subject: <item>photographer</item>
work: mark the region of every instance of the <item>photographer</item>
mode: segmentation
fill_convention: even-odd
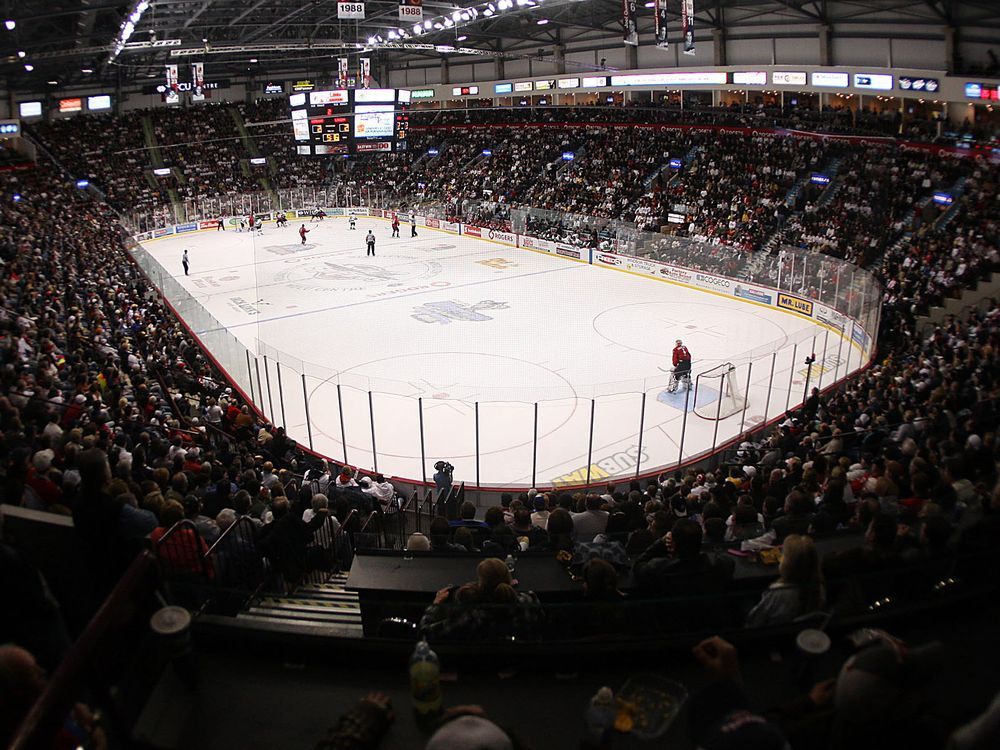
[[[454,467],[451,463],[442,460],[435,463],[434,467],[435,471],[433,478],[436,488],[436,493],[438,496],[449,491],[453,483],[453,477]]]

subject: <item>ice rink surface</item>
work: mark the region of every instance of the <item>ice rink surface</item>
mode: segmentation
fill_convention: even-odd
[[[296,220],[281,228],[268,223],[262,234],[207,231],[147,242],[147,250],[215,319],[259,359],[250,369],[256,405],[307,446],[306,399],[314,449],[328,457],[398,477],[421,480],[441,457],[456,464],[456,479],[487,485],[582,484],[590,456],[591,480],[627,476],[677,464],[737,435],[740,428],[774,417],[801,400],[805,382],[804,355],[816,351],[820,363],[810,374],[813,385],[821,374],[827,384],[861,365],[861,355],[839,336],[804,318],[767,307],[551,255],[419,227],[415,239],[405,223],[396,239],[385,221],[360,217],[353,232],[344,217],[304,224],[310,230],[302,244]],[[737,383],[750,394],[746,412],[717,423],[692,414],[692,398],[665,392],[671,351],[678,337],[691,350],[696,374],[728,360],[739,366]],[[376,235],[376,256],[367,258],[364,238],[369,229]],[[707,387],[698,396],[699,405],[718,399]],[[180,256],[188,249],[191,275],[185,277]],[[191,324],[199,338],[212,332]],[[421,467],[421,419],[425,462]]]

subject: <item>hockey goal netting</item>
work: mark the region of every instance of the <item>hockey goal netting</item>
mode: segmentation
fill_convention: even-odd
[[[695,381],[695,402],[694,413],[698,416],[710,420],[723,419],[741,413],[747,406],[746,393],[739,379],[736,366],[727,362],[697,375]],[[711,398],[705,398],[710,394]]]

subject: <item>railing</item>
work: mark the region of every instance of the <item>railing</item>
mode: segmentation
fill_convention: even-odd
[[[126,738],[133,718],[119,711],[111,689],[114,682],[133,665],[132,659],[138,656],[139,640],[147,634],[146,619],[160,606],[155,598],[154,559],[144,551],[133,562],[90,621],[52,676],[11,739],[8,750],[32,750],[55,747],[54,739],[63,728],[72,708],[80,699],[82,694],[88,693],[99,701],[106,714],[105,729],[112,738]],[[141,662],[151,669],[147,652]],[[16,605],[9,601],[5,606]]]

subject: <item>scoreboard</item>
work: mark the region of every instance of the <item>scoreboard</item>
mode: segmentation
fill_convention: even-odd
[[[383,89],[333,89],[291,93],[289,102],[293,133],[297,153],[301,155],[350,155],[375,152],[394,152],[406,149],[406,141],[409,124],[407,110],[410,103],[409,90]]]

